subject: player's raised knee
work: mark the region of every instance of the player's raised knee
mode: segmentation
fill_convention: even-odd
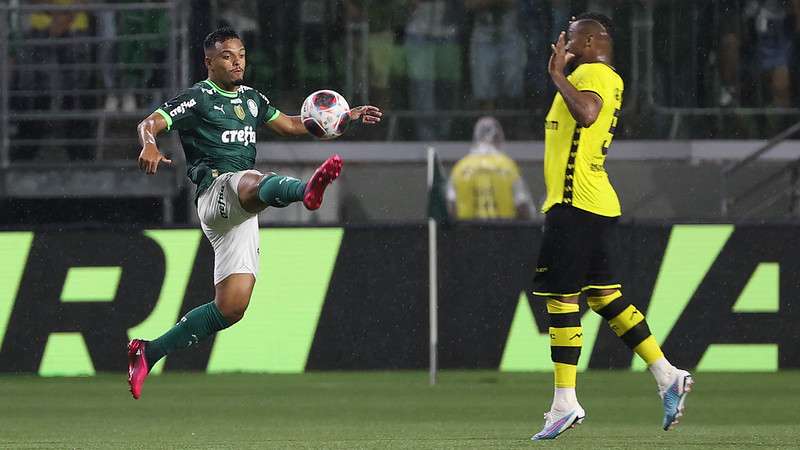
[[[253,213],[261,212],[266,206],[259,198],[259,189],[261,181],[267,177],[274,174],[267,174],[267,176],[253,172],[246,172],[241,178],[237,187],[237,191],[242,207],[247,211]]]
[[[230,302],[217,302],[218,307],[225,320],[229,326],[234,324],[242,319],[246,311],[249,302]]]

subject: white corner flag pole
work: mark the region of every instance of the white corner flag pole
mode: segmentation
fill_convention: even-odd
[[[429,381],[430,385],[435,385],[437,381],[438,357],[437,353],[438,333],[438,285],[437,230],[437,224],[435,219],[429,216],[428,219],[428,234],[429,238],[428,242],[429,258],[429,355],[430,359],[429,366]],[[432,147],[427,147],[427,178],[428,192],[431,193],[434,179],[434,163],[435,149]]]

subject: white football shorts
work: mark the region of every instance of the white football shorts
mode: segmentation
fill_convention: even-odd
[[[197,209],[203,232],[211,243],[214,250],[214,285],[218,284],[230,275],[237,273],[249,273],[257,276],[259,265],[259,227],[257,214],[249,213],[242,208],[238,195],[238,185],[241,177],[246,173],[262,174],[255,170],[225,173],[215,178],[211,186],[204,191],[198,199]]]

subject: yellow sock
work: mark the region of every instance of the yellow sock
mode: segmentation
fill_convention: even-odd
[[[556,388],[576,388],[577,365],[560,363],[554,362],[554,383]]]
[[[647,365],[651,365],[656,361],[664,357],[663,353],[655,338],[651,335],[650,335],[632,350],[645,361]]]
[[[619,337],[638,355],[649,365],[664,356],[658,344],[650,331],[644,316],[637,308],[623,297],[621,291],[617,290],[611,294],[603,296],[592,296],[587,299],[590,308],[605,318],[614,332]]]
[[[577,365],[582,345],[582,328],[580,324],[580,316],[578,304],[562,302],[555,299],[547,299],[547,305],[550,321],[549,335],[550,333],[551,358],[554,364],[554,379],[556,388],[574,388],[576,384]]]

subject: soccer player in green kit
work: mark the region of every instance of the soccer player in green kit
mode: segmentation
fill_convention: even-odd
[[[215,258],[215,300],[191,310],[173,327],[152,342],[134,338],[128,345],[130,391],[135,399],[140,398],[143,383],[154,364],[172,351],[188,347],[237,322],[242,318],[249,303],[258,270],[258,213],[269,206],[282,207],[301,201],[308,210],[320,208],[325,188],[340,174],[342,159],[337,155],[330,156],[315,172],[307,182],[273,173],[262,174],[254,169],[256,149],[256,128],[262,123],[280,135],[308,135],[299,116],[288,116],[275,109],[264,95],[242,84],[246,60],[244,43],[233,29],[224,28],[209,34],[204,40],[205,62],[209,77],[167,102],[140,123],[137,129],[142,148],[138,161],[140,169],[151,175],[155,174],[160,163],[172,163],[158,149],[155,137],[163,131],[178,130],[188,166],[188,176],[196,186],[196,202],[202,229],[214,248]],[[381,111],[372,105],[351,108],[349,119],[367,124],[380,123]]]

